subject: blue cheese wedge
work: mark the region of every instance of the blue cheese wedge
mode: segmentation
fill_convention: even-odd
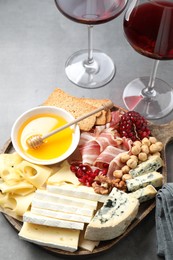
[[[132,179],[126,180],[127,187],[128,191],[134,191],[139,189],[145,187],[150,184],[151,186],[152,184],[155,188],[160,187],[162,186],[163,182],[163,175],[158,172],[152,172],[145,174]]]
[[[19,233],[20,238],[39,245],[46,246],[63,250],[67,251],[72,252],[76,251],[78,248],[79,237],[80,231],[78,230],[72,230],[60,228],[51,227],[40,225],[33,224],[25,222],[22,227]]]
[[[157,192],[157,190],[151,185],[149,185],[145,187],[137,190],[128,194],[130,196],[135,198],[139,200],[140,203],[147,201],[155,197]]]
[[[139,164],[135,169],[131,169],[129,172],[129,173],[132,177],[133,178],[138,177],[136,176],[140,176],[147,173],[156,171],[163,166],[163,161],[159,155],[154,155],[152,156],[146,161]]]
[[[139,201],[135,198],[129,197],[128,194],[115,188],[114,188],[109,195],[108,198],[103,205],[97,212],[91,221],[88,225],[86,229],[85,235],[85,239],[97,241],[100,241],[109,240],[117,237],[124,233],[124,232],[131,223],[135,218],[138,212],[139,205]]]

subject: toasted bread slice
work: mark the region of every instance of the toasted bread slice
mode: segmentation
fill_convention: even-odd
[[[47,105],[56,106],[64,109],[70,112],[74,117],[75,118],[77,118],[92,111],[96,109],[97,107],[85,102],[81,99],[70,95],[58,88],[56,88],[50,95],[47,100],[43,103],[43,105]],[[96,118],[101,115],[101,112],[98,112],[98,113],[91,116],[85,119],[78,123],[81,130],[86,131],[88,131],[92,129],[96,122]]]

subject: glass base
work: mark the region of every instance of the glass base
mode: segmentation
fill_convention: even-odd
[[[125,104],[128,110],[133,110],[140,113],[142,115],[147,119],[157,119],[161,118],[165,116],[171,112],[173,108],[173,89],[164,81],[160,79],[156,78],[155,83],[155,87],[152,94],[150,95],[145,94],[143,90],[144,88],[148,87],[149,77],[141,77],[143,78],[138,78],[129,83],[124,90],[123,97],[124,104]]]
[[[65,65],[65,71],[67,76],[69,80],[78,86],[85,88],[91,89],[98,88],[102,87],[112,80],[115,74],[116,69],[114,64],[111,58],[104,53],[98,50],[93,50],[93,57],[94,61],[90,63],[89,64],[87,60],[88,58],[88,50],[82,50],[73,54],[67,61]]]

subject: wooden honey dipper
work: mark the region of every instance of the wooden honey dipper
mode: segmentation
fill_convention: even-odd
[[[103,110],[107,110],[113,107],[115,105],[111,102],[113,101],[108,101],[108,102],[104,104],[100,107],[92,111],[91,112],[84,115],[68,123],[49,133],[42,136],[38,134],[30,136],[26,141],[27,145],[31,148],[36,149],[42,144],[43,144],[44,140],[45,139],[67,128],[85,119],[86,118]]]

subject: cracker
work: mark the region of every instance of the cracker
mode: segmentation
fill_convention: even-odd
[[[43,105],[47,105],[56,106],[64,109],[70,112],[74,117],[75,118],[77,118],[92,111],[96,109],[97,107],[92,105],[85,102],[81,99],[70,95],[58,88],[56,88],[50,95],[47,100],[43,103]],[[96,118],[101,115],[101,112],[98,112],[98,113],[91,116],[83,120],[78,123],[81,130],[86,131],[88,131],[92,129],[96,122]]]

